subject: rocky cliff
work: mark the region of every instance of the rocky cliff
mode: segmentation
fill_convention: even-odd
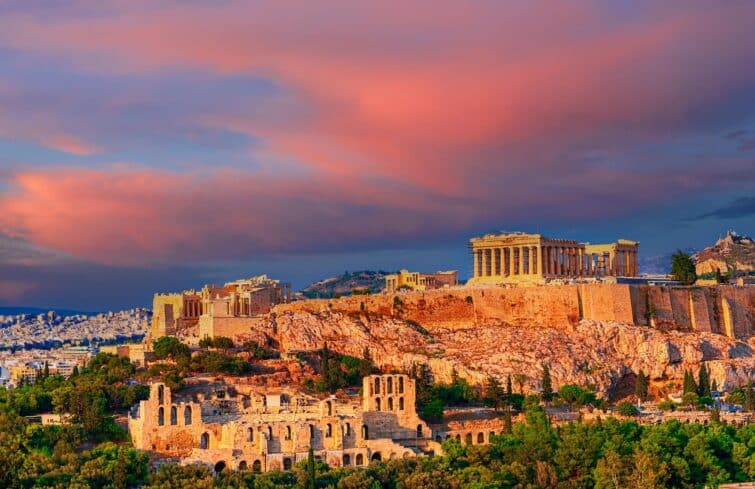
[[[519,288],[483,288],[353,297],[330,300],[311,300],[276,306],[267,323],[248,333],[260,340],[274,341],[283,350],[318,350],[326,341],[331,349],[359,357],[367,347],[376,363],[384,368],[406,369],[414,363],[427,363],[439,380],[449,380],[454,370],[477,385],[483,383],[487,376],[526,375],[525,391],[537,390],[543,363],[549,363],[556,386],[566,383],[593,385],[608,395],[631,383],[640,368],[651,376],[656,391],[675,391],[687,368],[695,370],[704,361],[720,387],[734,387],[755,376],[755,358],[753,354],[752,320],[755,303],[755,287],[672,288],[599,285]],[[721,307],[728,308],[728,321],[724,321]]]

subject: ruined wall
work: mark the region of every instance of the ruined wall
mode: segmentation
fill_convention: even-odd
[[[267,316],[249,317],[220,317],[208,315],[204,315],[199,318],[199,339],[207,337],[211,338],[220,336],[231,338],[242,338],[249,335],[254,331],[267,326],[269,322]]]

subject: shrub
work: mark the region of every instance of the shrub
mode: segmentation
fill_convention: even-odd
[[[674,402],[670,400],[666,400],[661,402],[656,406],[661,410],[664,411],[673,411],[677,408]]]
[[[629,417],[633,416],[637,416],[639,413],[636,407],[630,402],[625,401],[620,403],[617,407],[617,411],[620,415]]]

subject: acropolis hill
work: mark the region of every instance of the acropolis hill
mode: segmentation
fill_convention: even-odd
[[[223,334],[238,340],[249,339],[287,351],[314,350],[327,343],[334,350],[359,357],[367,346],[377,364],[384,368],[408,368],[414,363],[427,363],[439,380],[449,380],[452,370],[480,385],[488,375],[525,374],[530,378],[527,389],[536,389],[542,362],[549,362],[555,382],[595,385],[606,393],[621,385],[624,378],[642,369],[660,384],[681,380],[684,370],[705,361],[720,386],[738,386],[755,373],[752,356],[755,309],[755,286],[676,287],[594,283],[590,284],[513,287],[478,286],[327,299],[315,299],[275,305],[267,313],[239,323],[235,331],[224,327]],[[197,339],[197,331],[183,330],[181,336]]]

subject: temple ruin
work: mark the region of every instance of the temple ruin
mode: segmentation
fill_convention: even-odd
[[[542,283],[556,279],[567,279],[609,277],[638,277],[638,252],[639,242],[621,239],[614,243],[604,244],[581,243],[573,240],[548,238],[539,234],[515,233],[491,234],[470,239],[470,243],[473,259],[473,277],[469,280],[469,284],[497,284],[531,282]]]

